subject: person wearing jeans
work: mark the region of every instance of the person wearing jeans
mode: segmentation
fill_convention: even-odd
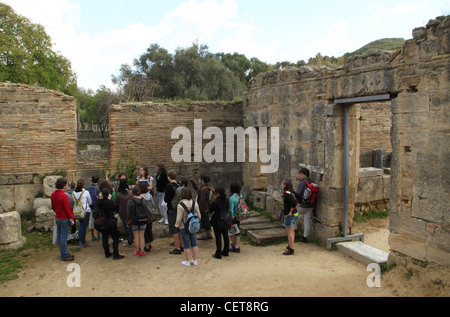
[[[283,199],[284,224],[288,238],[288,242],[287,251],[282,254],[285,255],[294,255],[295,230],[295,225],[297,221],[299,215],[296,209],[297,205],[297,201],[295,196],[293,193],[293,183],[289,180],[285,180],[282,183]]]
[[[57,242],[59,246],[60,250],[60,257],[61,261],[74,261],[74,256],[69,253],[67,246],[67,241],[69,233],[70,227],[74,225],[74,217],[69,201],[68,197],[63,190],[67,184],[67,180],[64,178],[59,178],[55,185],[56,189],[51,196],[52,209],[55,213],[55,220],[56,226],[54,230],[56,230]]]
[[[308,243],[308,238],[310,234],[312,214],[315,208],[315,204],[310,204],[302,200],[301,199],[300,205],[297,209],[300,215],[303,215],[304,230],[303,235],[300,239],[301,242]],[[299,171],[300,181],[296,191],[298,197],[302,198],[307,187],[307,184],[309,184],[313,181],[309,178],[310,176],[310,170],[304,168]]]

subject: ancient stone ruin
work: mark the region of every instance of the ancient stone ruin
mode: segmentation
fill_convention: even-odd
[[[303,67],[299,69],[293,68],[261,74],[251,80],[243,102],[231,103],[212,102],[180,104],[132,103],[113,105],[110,109],[110,151],[99,158],[77,150],[77,123],[74,98],[45,89],[10,83],[0,83],[0,213],[32,211],[35,196],[43,192],[43,178],[55,171],[65,171],[69,180],[84,178],[87,184],[93,174],[101,175],[106,158],[112,170],[131,147],[137,161],[150,167],[161,161],[169,168],[175,168],[180,176],[190,178],[205,172],[211,176],[212,185],[229,185],[232,180],[244,184],[245,197],[255,205],[276,215],[280,212],[281,180],[298,176],[298,170],[306,165],[312,172],[312,178],[319,183],[321,190],[320,201],[313,220],[314,236],[325,243],[331,239],[352,234],[352,220],[355,212],[364,212],[368,205],[390,210],[390,256],[393,260],[404,257],[446,265],[450,264],[450,222],[447,201],[449,194],[449,143],[448,132],[450,91],[449,86],[450,17],[440,17],[413,31],[413,37],[397,53],[376,51],[350,58],[342,69]],[[172,139],[172,130],[184,126],[194,134],[194,119],[202,119],[204,130],[212,126],[220,128],[225,133],[226,127],[279,127],[279,170],[272,174],[261,173],[262,162],[250,163],[247,154],[254,149],[246,145],[246,161],[238,163],[207,163],[193,159],[188,163],[176,163],[171,160],[171,149],[178,140]],[[270,149],[270,144],[257,144],[258,151]]]

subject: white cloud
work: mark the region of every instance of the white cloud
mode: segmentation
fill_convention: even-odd
[[[306,51],[301,55],[312,57],[319,53],[323,55],[334,56],[340,56],[344,53],[347,52],[349,47],[352,47],[352,41],[349,37],[350,33],[350,29],[347,20],[341,20],[341,21],[333,25],[327,30],[326,34],[323,35],[317,40],[306,43],[304,47]]]
[[[102,84],[112,88],[111,75],[117,75],[121,64],[126,63],[130,64],[153,43],[157,43],[172,52],[177,48],[190,46],[196,39],[200,43],[210,43],[221,29],[225,28],[239,30],[236,35],[236,43],[247,44],[248,37],[243,37],[242,29],[236,26],[241,24],[236,22],[238,11],[238,6],[235,0],[187,0],[183,2],[174,10],[169,12],[155,25],[149,25],[139,22],[124,28],[118,28],[97,34],[90,34],[79,32],[81,8],[79,0],[3,0],[10,5],[20,14],[29,18],[35,23],[43,24],[55,44],[54,49],[60,51],[63,55],[71,60],[73,68],[78,75],[78,83],[80,87],[96,89]],[[259,47],[253,47],[254,52]],[[235,41],[231,38],[230,43]]]
[[[369,3],[367,7],[367,11],[371,13],[367,16],[367,25],[371,27],[377,27],[381,25],[383,20],[388,12],[388,9],[382,6],[377,3],[373,2]]]
[[[408,3],[401,5],[396,5],[390,12],[394,15],[405,15],[410,14],[414,12],[427,6],[428,4],[428,0],[424,0],[422,1],[417,1]]]

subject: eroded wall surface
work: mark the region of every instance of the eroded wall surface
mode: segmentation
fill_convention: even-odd
[[[447,200],[449,196],[449,134],[449,42],[450,17],[442,17],[430,21],[425,28],[418,28],[413,31],[413,39],[406,42],[401,51],[395,54],[384,52],[370,52],[363,56],[351,58],[342,70],[305,67],[272,72],[259,75],[250,82],[244,109],[244,125],[252,126],[280,127],[280,170],[273,174],[261,174],[255,164],[244,164],[244,184],[254,191],[258,202],[275,214],[279,213],[282,180],[297,176],[301,166],[309,167],[312,172],[312,178],[321,185],[320,199],[314,220],[314,235],[322,240],[342,234],[343,168],[343,106],[334,104],[335,99],[391,94],[392,119],[391,141],[393,154],[391,160],[392,174],[390,202],[391,210],[391,228],[390,243],[393,255],[404,255],[424,261],[448,264],[450,260],[449,211]],[[361,104],[353,104],[350,109],[350,141],[349,228],[351,223],[359,180],[358,176],[361,146]],[[385,129],[385,125],[380,125],[380,129]]]

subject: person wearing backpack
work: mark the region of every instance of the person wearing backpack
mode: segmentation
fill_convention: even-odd
[[[131,229],[133,233],[135,246],[136,250],[134,253],[135,256],[143,257],[146,255],[144,250],[145,246],[145,236],[144,236],[147,224],[148,219],[148,215],[146,203],[144,199],[140,196],[141,192],[139,186],[134,186],[132,190],[133,197],[128,201],[127,208],[127,224]]]
[[[240,221],[236,214],[238,210],[239,203],[243,198],[240,193],[241,189],[239,184],[233,182],[230,186],[230,191],[231,195],[229,201],[230,211],[233,219],[231,224],[235,226],[239,229],[240,225]],[[231,242],[231,247],[229,252],[240,253],[240,229],[235,235],[229,235]]]
[[[138,186],[140,187],[141,193],[140,195],[142,199],[144,199],[147,206],[147,210],[149,213],[149,217],[147,223],[146,229],[144,235],[145,243],[144,252],[150,252],[151,248],[151,242],[154,240],[153,235],[152,229],[153,225],[153,221],[152,216],[150,212],[150,208],[157,208],[152,196],[148,189],[148,187],[145,183],[141,182]]]
[[[114,260],[119,260],[124,258],[124,256],[119,254],[119,232],[117,226],[117,220],[114,215],[115,209],[115,205],[111,198],[112,198],[110,189],[106,187],[102,189],[102,191],[96,204],[94,207],[93,216],[96,223],[100,220],[101,222],[101,228],[102,240],[102,244],[106,258],[110,258],[112,256]],[[110,253],[109,240],[110,235],[113,241],[113,253]]]
[[[175,227],[176,220],[177,216],[177,206],[180,199],[176,197],[180,185],[176,182],[177,174],[175,170],[170,170],[167,174],[167,178],[169,182],[166,187],[164,194],[164,200],[167,205],[167,213],[168,219],[169,233],[172,234],[174,241],[175,249],[169,252],[171,254],[181,254],[183,249],[183,244],[181,236],[179,229]]]
[[[283,201],[284,224],[288,239],[287,251],[282,254],[285,255],[294,255],[295,230],[295,225],[297,221],[299,214],[297,210],[297,200],[294,194],[293,185],[291,180],[282,180]]]
[[[76,187],[72,194],[74,199],[74,210],[77,204],[81,205],[85,212],[85,218],[79,220],[80,225],[79,228],[79,242],[82,247],[90,247],[91,245],[86,242],[86,233],[87,227],[90,221],[91,208],[92,202],[91,197],[88,191],[84,189],[84,184],[85,184],[83,179],[78,179]]]
[[[201,174],[198,180],[198,187],[191,178],[191,183],[196,191],[198,190],[197,198],[196,200],[199,206],[199,209],[202,216],[202,220],[201,227],[202,235],[197,240],[205,240],[212,239],[211,226],[209,218],[209,211],[212,201],[215,197],[216,193],[212,188],[207,185],[210,181],[209,176]]]
[[[221,259],[223,255],[224,256],[229,256],[229,242],[228,231],[232,224],[232,218],[229,206],[229,202],[226,196],[224,187],[219,187],[215,189],[218,196],[217,197],[212,204],[209,212],[213,214],[211,218],[210,222],[213,228],[216,241],[216,252],[212,256],[217,259]],[[224,244],[223,251],[222,248],[222,239],[223,237]]]
[[[312,214],[315,208],[317,200],[316,196],[313,203],[307,201],[303,199],[305,195],[305,191],[307,190],[309,184],[312,184],[313,182],[310,178],[310,171],[306,168],[302,168],[299,172],[300,183],[297,187],[296,192],[301,199],[300,206],[298,206],[298,211],[300,215],[303,215],[304,223],[304,230],[303,237],[299,238],[301,242],[308,243],[308,239],[310,232],[311,226],[311,222]]]
[[[128,227],[127,222],[127,210],[128,202],[131,198],[133,196],[131,191],[125,174],[121,173],[119,176],[119,180],[116,197],[115,201],[116,209],[123,224],[124,229],[126,234],[128,247],[133,244],[133,234],[130,227]]]
[[[92,183],[86,188],[89,193],[91,198],[91,202],[92,202],[90,206],[91,210],[93,210],[98,198],[100,191],[98,184],[100,177],[95,175],[91,178]],[[90,217],[89,224],[89,228],[91,232],[92,240],[93,241],[101,240],[102,239],[101,234],[98,230],[96,236],[95,233],[93,214],[91,212]]]
[[[184,253],[185,261],[182,261],[182,265],[186,266],[190,266],[190,249],[192,248],[192,263],[195,267],[197,264],[198,251],[197,236],[197,232],[192,232],[190,224],[195,220],[197,225],[195,231],[200,229],[199,222],[201,219],[201,215],[198,204],[192,199],[192,191],[188,188],[183,188],[181,195],[181,201],[177,208],[177,216],[176,220],[175,227],[179,229],[183,240],[184,248]]]

